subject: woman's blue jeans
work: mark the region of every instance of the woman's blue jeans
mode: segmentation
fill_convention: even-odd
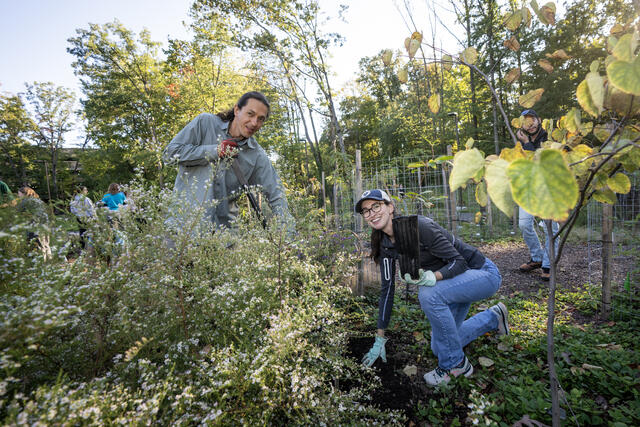
[[[437,357],[440,368],[450,370],[461,362],[464,358],[463,347],[478,337],[498,328],[498,319],[495,313],[488,309],[465,320],[472,302],[479,301],[494,295],[499,288],[502,280],[499,270],[493,262],[486,257],[485,263],[481,269],[470,269],[459,275],[449,279],[438,281],[434,287],[420,286],[418,293],[419,302],[431,325],[432,330],[431,349]]]

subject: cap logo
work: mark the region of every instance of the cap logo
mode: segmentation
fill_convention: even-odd
[[[364,198],[370,195],[371,191],[372,190],[368,190],[364,192],[363,193],[361,197],[362,198]]]

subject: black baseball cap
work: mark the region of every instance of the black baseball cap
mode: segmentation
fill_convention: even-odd
[[[525,109],[521,114],[522,117],[529,115],[529,116],[533,116],[537,118],[539,118],[539,117],[535,110],[531,109]]]
[[[375,189],[371,190],[364,191],[355,206],[355,213],[361,213],[361,209],[362,203],[366,200],[370,200],[385,201],[391,203],[391,199],[386,192],[380,189]]]

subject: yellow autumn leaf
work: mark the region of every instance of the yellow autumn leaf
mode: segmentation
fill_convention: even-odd
[[[416,39],[411,39],[408,50],[408,54],[410,59],[413,59],[416,53],[420,46],[420,42]]]
[[[636,96],[640,96],[640,55],[635,57],[634,62],[628,62],[624,60],[617,60],[612,62],[606,67],[607,75],[611,84],[622,92]]]
[[[635,56],[634,53],[638,45],[638,41],[633,34],[625,34],[618,40],[613,49],[612,54],[615,58],[621,61],[629,62],[633,61]]]
[[[609,130],[605,125],[596,125],[594,128],[593,132],[596,137],[602,142],[603,142],[610,136],[611,132],[610,128]]]
[[[610,35],[616,36],[617,35],[624,32],[625,30],[625,29],[621,24],[617,23],[610,29]]]
[[[503,20],[503,24],[509,31],[514,32],[520,25],[522,21],[523,16],[522,15],[522,10],[519,9],[512,13],[507,13]]]
[[[442,60],[443,66],[446,70],[450,70],[452,69],[453,59],[451,55],[446,54],[442,56]]]
[[[523,118],[522,116],[518,116],[518,117],[512,119],[511,122],[510,122],[513,128],[518,129],[522,127],[523,125]]]
[[[389,66],[391,62],[393,53],[392,52],[390,49],[386,49],[382,52],[381,59],[382,57],[382,61],[385,66]]]
[[[621,194],[625,194],[629,193],[631,187],[631,183],[629,177],[624,174],[619,172],[607,180],[607,184],[610,189],[616,193]]]
[[[464,49],[460,56],[461,61],[469,65],[473,65],[477,60],[478,58],[478,54],[477,50],[473,47],[469,47],[465,49]]]
[[[505,77],[505,81],[509,84],[511,84],[515,81],[520,78],[521,73],[520,69],[516,67],[511,69],[506,73]]]
[[[607,188],[602,190],[596,190],[593,194],[593,198],[597,201],[608,204],[612,205],[616,205],[617,199],[616,194],[611,190]]]
[[[429,109],[430,109],[432,113],[436,114],[439,112],[440,108],[440,95],[437,93],[435,93],[429,97],[428,102]]]
[[[527,154],[520,143],[518,143],[512,148],[503,148],[500,154],[500,158],[509,162],[511,162],[517,159],[523,158],[527,157]]]
[[[552,219],[556,221],[564,221],[568,216],[569,212],[576,204],[579,194],[578,185],[572,172],[566,164],[560,150],[550,149],[543,149],[540,154],[533,159],[518,159],[509,164],[506,173],[509,179],[513,200],[528,212],[544,219]]]
[[[540,67],[544,69],[547,73],[551,73],[552,72],[554,68],[553,66],[548,60],[544,59],[540,59],[537,63]]]
[[[540,8],[540,13],[545,17],[546,21],[545,23],[549,25],[555,25],[555,19],[556,7],[554,3],[550,2],[549,2]]]
[[[532,19],[532,15],[530,10],[526,7],[522,7],[521,12],[523,21],[523,25],[527,27],[530,27]]]
[[[527,108],[532,108],[541,98],[544,91],[543,87],[538,89],[532,90],[525,94],[519,97],[519,103],[522,107]]]
[[[574,133],[578,132],[581,126],[581,114],[579,109],[574,107],[566,114],[564,122],[565,128],[570,132]]]
[[[475,194],[476,200],[481,207],[485,207],[487,204],[487,194],[486,183],[485,181],[481,181],[476,187]]]
[[[547,53],[546,56],[547,57],[551,59],[567,60],[571,58],[564,50],[565,49],[559,49],[550,54]]]
[[[520,44],[514,35],[512,37],[504,41],[503,44],[504,46],[513,51],[516,52],[520,49]]]
[[[398,71],[398,76],[397,74],[398,80],[402,83],[407,83],[408,79],[408,72],[406,66],[404,67]]]

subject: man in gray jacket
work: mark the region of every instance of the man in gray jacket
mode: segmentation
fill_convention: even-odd
[[[240,195],[241,184],[231,167],[231,162],[236,162],[249,185],[260,186],[273,212],[281,217],[282,222],[287,223],[290,228],[292,223],[284,190],[279,178],[264,150],[256,141],[253,136],[263,125],[270,112],[270,104],[261,92],[249,92],[242,95],[234,107],[228,111],[216,115],[205,113],[199,115],[188,124],[174,137],[165,150],[164,155],[165,162],[177,161],[179,168],[175,182],[174,190],[186,204],[182,208],[191,209],[205,208],[205,219],[212,222],[215,227],[230,227],[232,221],[236,218],[238,210],[236,202]]]

